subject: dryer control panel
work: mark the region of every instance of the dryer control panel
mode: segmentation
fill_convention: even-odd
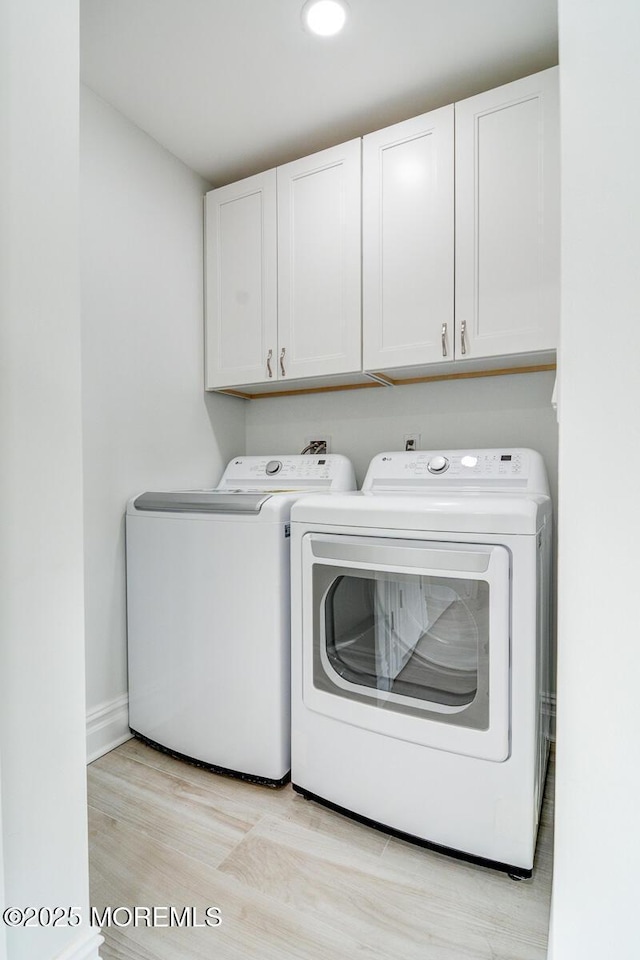
[[[408,452],[393,452],[380,454],[371,461],[362,489],[364,491],[393,491],[406,490],[425,491],[436,488],[498,490],[512,489],[548,495],[548,486],[544,464],[538,452],[524,448],[441,450]]]

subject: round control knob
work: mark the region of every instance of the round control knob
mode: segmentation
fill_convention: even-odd
[[[428,471],[434,474],[439,474],[444,472],[448,469],[449,463],[448,459],[443,456],[435,456],[428,462]]]
[[[278,473],[282,468],[282,462],[277,460],[270,460],[266,466],[265,471],[268,476],[272,476]]]

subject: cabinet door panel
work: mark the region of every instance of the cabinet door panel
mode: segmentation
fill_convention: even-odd
[[[456,357],[481,357],[555,348],[557,341],[559,306],[559,138],[557,72],[555,68],[456,104]],[[462,354],[463,323],[465,350]]]
[[[451,359],[453,355],[454,287],[454,109],[449,106],[364,137],[363,145],[363,342],[364,368],[372,371],[392,366],[428,363]],[[446,326],[443,348],[442,325]]]
[[[281,379],[286,378],[314,376],[355,371],[361,369],[361,313],[360,140],[355,140],[278,168],[278,233],[279,351],[285,351],[278,373]]]
[[[206,388],[215,388],[269,380],[268,354],[271,350],[272,380],[276,378],[277,324],[276,171],[272,170],[208,193],[206,199]]]

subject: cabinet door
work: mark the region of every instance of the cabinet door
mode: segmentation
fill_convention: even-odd
[[[272,170],[210,192],[206,196],[206,389],[239,385],[276,379],[277,337],[277,238],[276,215],[276,171]]]
[[[293,162],[278,168],[278,291],[279,343],[278,374],[280,379],[306,377],[361,370],[361,143],[358,139]]]
[[[559,140],[557,67],[455,104],[456,168],[456,357],[482,357],[556,348],[559,311]]]
[[[363,347],[364,369],[373,371],[391,367],[435,362],[453,358],[454,286],[454,109],[451,105],[367,136],[363,139]]]

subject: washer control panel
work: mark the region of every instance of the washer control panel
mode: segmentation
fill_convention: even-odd
[[[220,483],[218,489],[237,490],[247,489],[266,490],[288,490],[311,487],[345,490],[355,489],[355,479],[352,465],[348,458],[338,454],[327,454],[322,456],[312,455],[271,456],[243,456],[235,458],[228,464]]]
[[[446,450],[384,453],[374,457],[369,466],[362,490],[392,490],[413,489],[419,491],[435,488],[504,489],[508,488],[533,490],[545,493],[547,489],[546,473],[541,456],[535,451],[523,448],[505,448],[501,449],[484,449]]]

